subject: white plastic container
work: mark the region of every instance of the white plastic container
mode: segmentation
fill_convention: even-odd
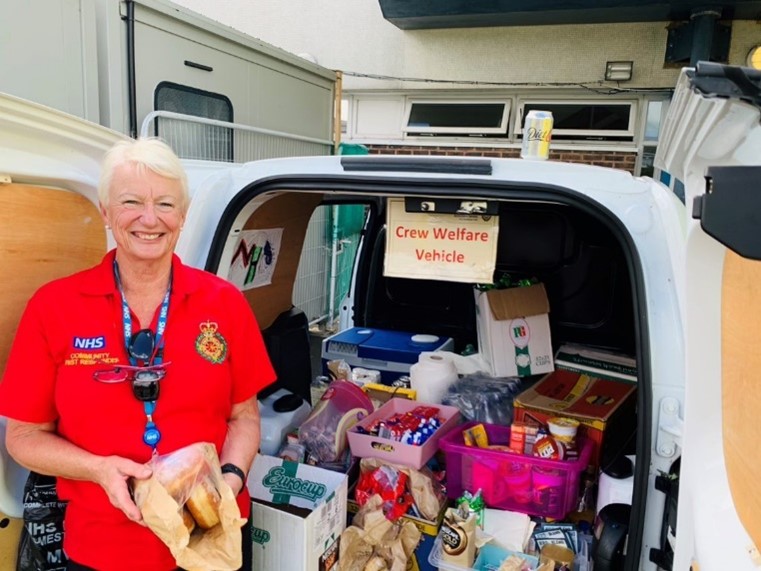
[[[276,456],[288,433],[300,425],[309,415],[311,411],[310,405],[300,397],[284,389],[279,389],[264,399],[259,401],[261,421],[261,437],[260,450],[262,454]]]

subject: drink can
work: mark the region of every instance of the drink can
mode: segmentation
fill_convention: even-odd
[[[550,145],[553,123],[553,117],[551,111],[531,110],[526,115],[524,123],[521,154],[521,158],[536,160],[548,160]]]

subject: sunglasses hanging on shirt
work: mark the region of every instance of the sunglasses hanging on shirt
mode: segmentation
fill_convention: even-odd
[[[161,304],[157,324],[156,333],[149,329],[141,329],[132,335],[132,317],[120,279],[118,265],[114,259],[114,274],[116,283],[121,295],[122,303],[122,317],[125,346],[130,362],[129,378],[135,398],[143,404],[146,421],[146,425],[143,434],[143,442],[152,448],[155,454],[161,434],[153,419],[160,392],[159,381],[165,376],[165,366],[163,362],[163,335],[166,327],[172,279],[171,273],[167,288]]]
[[[159,375],[158,370],[154,369],[137,368],[132,378],[132,388],[134,396],[141,402],[148,402],[155,401],[159,398],[160,388],[159,381],[164,375]],[[154,359],[155,341],[153,333],[150,329],[142,329],[133,335],[128,346],[128,351],[131,358],[148,364]]]

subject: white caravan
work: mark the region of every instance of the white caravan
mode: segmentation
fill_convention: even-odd
[[[167,140],[183,158],[239,162],[283,156],[331,154],[336,73],[165,0],[4,0],[0,5],[0,19],[7,29],[0,37],[0,91],[58,109],[129,135],[157,135]],[[234,131],[222,123],[235,123],[242,126]]]
[[[366,219],[348,307],[352,323],[362,326],[426,331],[451,337],[461,346],[475,334],[472,285],[461,281],[391,277],[385,273],[387,204],[403,198],[410,208],[456,209],[463,201],[481,203],[499,218],[495,268],[537,276],[547,284],[553,344],[573,342],[609,348],[637,357],[637,420],[629,427],[636,460],[628,534],[619,568],[717,571],[757,569],[761,542],[761,466],[757,454],[761,392],[754,380],[761,365],[758,347],[761,317],[761,243],[757,237],[761,201],[758,187],[761,176],[760,74],[747,69],[702,64],[681,74],[659,146],[658,167],[671,175],[671,186],[611,169],[555,162],[428,157],[338,156],[256,161],[238,166],[187,160],[193,200],[177,251],[185,262],[232,280],[240,244],[248,231],[284,228],[279,260],[269,283],[244,291],[265,330],[291,308],[294,279],[309,217],[324,204],[364,204]],[[112,243],[98,220],[95,190],[100,156],[121,134],[9,97],[0,97],[0,289],[0,364],[2,368],[24,302],[40,283],[96,262]],[[18,529],[24,473],[0,450],[0,509],[13,524],[0,530],[0,543]]]

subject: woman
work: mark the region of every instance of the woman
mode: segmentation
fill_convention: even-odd
[[[260,426],[256,393],[275,379],[255,318],[243,295],[231,284],[211,274],[185,266],[173,252],[189,206],[187,180],[179,160],[167,145],[156,139],[118,142],[105,156],[98,192],[103,219],[117,243],[98,266],[42,286],[30,300],[19,326],[0,387],[0,414],[8,417],[6,445],[10,454],[21,464],[36,472],[57,476],[59,497],[69,501],[66,513],[64,547],[72,569],[162,571],[177,567],[165,545],[145,526],[128,490],[129,478],[147,479],[152,473],[146,465],[154,451],[162,455],[197,441],[215,443],[226,481],[237,495],[243,517],[249,516],[249,499],[244,480],[259,446]]]

